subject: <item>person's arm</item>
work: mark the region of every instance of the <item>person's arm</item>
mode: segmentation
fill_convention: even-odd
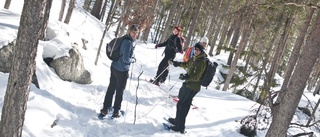
[[[122,56],[121,57],[123,63],[127,65],[130,65],[132,61],[131,60],[131,56],[130,54],[132,53],[130,53],[132,49],[132,46],[131,45],[133,44],[130,40],[126,39],[124,39],[121,44],[121,48],[120,51]]]
[[[158,47],[163,47],[168,45],[168,42],[171,36],[164,42],[156,45]]]
[[[178,51],[178,52],[183,53],[182,47],[183,49],[181,42],[182,44],[181,38],[177,38],[177,43],[176,44]]]

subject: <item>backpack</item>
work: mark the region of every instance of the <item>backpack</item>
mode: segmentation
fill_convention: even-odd
[[[191,54],[193,54],[192,51],[193,51],[193,47],[188,47],[185,51],[183,58],[183,62],[187,62],[191,57]]]
[[[113,61],[116,61],[121,57],[120,52],[120,47],[122,42],[124,38],[125,37],[120,37],[112,39],[108,44],[107,42],[106,49],[106,53],[109,59]]]
[[[178,42],[176,42],[178,37],[179,39],[180,37],[181,47],[182,49],[184,47],[185,39],[182,35],[177,35],[179,36],[175,38],[174,41],[174,45],[175,47],[174,48],[177,53],[177,48],[178,48],[176,43]]]
[[[215,62],[211,62],[207,57],[206,59],[207,65],[205,70],[202,76],[200,83],[202,86],[207,87],[212,81],[216,71],[216,67],[219,65]]]

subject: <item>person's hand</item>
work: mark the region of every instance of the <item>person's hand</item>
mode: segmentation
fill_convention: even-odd
[[[135,63],[136,62],[136,58],[134,57],[131,58],[131,63]]]
[[[180,65],[180,62],[174,61],[172,61],[173,66],[176,67]]]
[[[216,68],[218,65],[218,63],[214,62],[213,63]]]
[[[182,54],[185,52],[181,51],[179,52]]]
[[[158,47],[157,43],[155,46],[155,49],[159,48]]]
[[[182,72],[179,77],[180,80],[185,80],[189,78],[188,74],[184,74]]]

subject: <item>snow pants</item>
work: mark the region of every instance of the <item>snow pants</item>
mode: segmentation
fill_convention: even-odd
[[[185,124],[186,118],[187,116],[192,103],[193,98],[198,92],[195,91],[186,87],[184,83],[180,89],[179,92],[179,100],[177,104],[176,119],[175,117],[176,123],[176,125],[175,125],[178,131],[184,131],[185,129]]]
[[[105,97],[103,105],[103,110],[106,110],[111,107],[112,102],[114,93],[116,92],[114,104],[113,109],[114,107],[114,112],[119,111],[121,108],[121,104],[123,97],[123,92],[126,86],[127,80],[129,76],[129,75],[128,71],[123,72],[116,69],[112,67],[110,67],[111,71],[110,83],[109,84]]]

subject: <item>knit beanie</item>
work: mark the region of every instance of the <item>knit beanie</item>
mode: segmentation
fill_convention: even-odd
[[[202,37],[200,40],[200,42],[203,42],[208,44],[208,38],[206,37]]]
[[[203,46],[200,45],[200,43],[196,43],[196,45],[194,47],[199,49],[203,52],[204,49]]]

